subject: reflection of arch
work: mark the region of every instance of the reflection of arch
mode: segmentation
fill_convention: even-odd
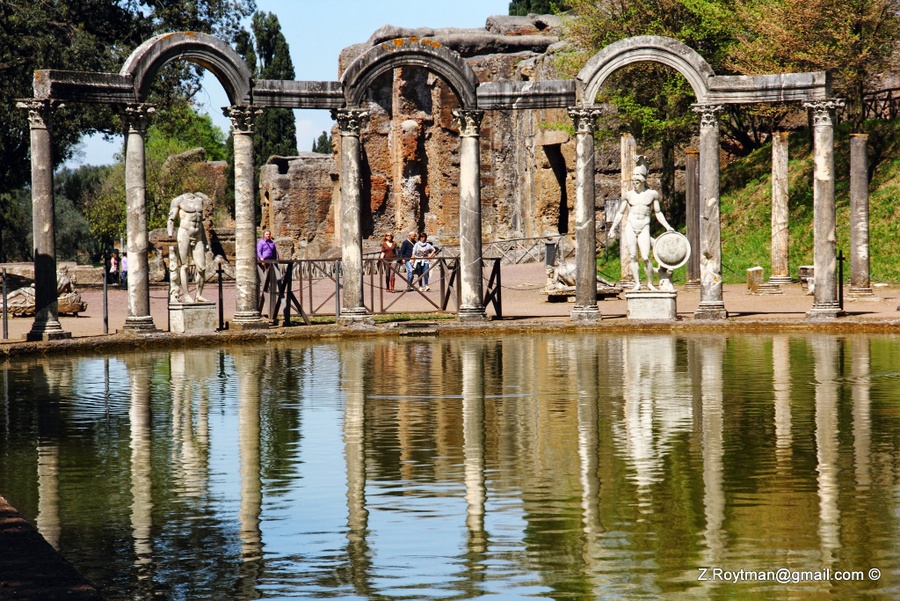
[[[230,46],[218,38],[207,34],[195,32],[175,32],[156,36],[144,42],[130,55],[119,74],[132,77],[136,99],[142,102],[146,97],[155,75],[166,64],[175,59],[184,59],[192,61],[213,73],[222,84],[232,105],[251,104],[250,92],[252,74],[241,56]]]
[[[632,63],[648,61],[661,63],[675,69],[685,77],[691,86],[697,98],[697,103],[706,103],[708,94],[708,80],[715,77],[715,73],[706,61],[692,49],[677,40],[659,36],[637,36],[621,40],[609,45],[592,57],[579,72],[576,78],[576,92],[582,106],[589,106],[593,105],[601,87],[608,77],[617,70]]]
[[[342,74],[341,79],[348,106],[361,106],[367,90],[380,75],[394,68],[404,66],[417,66],[425,68],[441,76],[448,84],[459,99],[463,108],[477,108],[476,92],[479,83],[475,74],[458,53],[431,40],[415,38],[398,38],[375,46],[354,60]]]

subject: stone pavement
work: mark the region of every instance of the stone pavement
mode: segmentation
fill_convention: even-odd
[[[572,302],[548,302],[541,292],[545,283],[543,264],[532,264],[505,266],[502,271],[502,319],[497,319],[492,306],[486,307],[491,322],[478,327],[488,327],[519,323],[571,324]],[[762,328],[775,325],[821,329],[821,322],[811,322],[805,318],[813,303],[813,297],[805,293],[798,282],[784,287],[781,295],[749,295],[745,284],[725,285],[723,298],[730,318],[718,325],[756,326]],[[874,300],[864,301],[845,298],[844,307],[847,315],[832,321],[838,330],[861,325],[900,329],[900,286],[876,286]],[[78,288],[88,309],[77,316],[60,316],[61,327],[75,338],[105,337],[102,287]],[[387,313],[435,313],[435,306],[422,297],[428,297],[434,303],[438,303],[440,282],[432,279],[430,291],[425,293],[411,292],[392,294],[375,288],[375,308],[387,307]],[[109,287],[107,330],[109,337],[122,331],[127,313],[127,291],[117,287]],[[626,303],[623,297],[598,301],[602,319],[598,326],[641,327],[626,318]],[[320,314],[334,316],[334,289],[330,279],[315,287],[311,303],[307,289],[302,300],[305,308],[316,307]],[[692,318],[699,302],[699,290],[687,290],[677,285],[677,325],[702,325]],[[156,327],[163,331],[168,330],[167,287],[151,287],[151,313]],[[0,340],[0,347],[21,343],[33,324],[33,317],[10,318],[8,322],[8,340]],[[224,320],[231,322],[235,306],[233,282],[223,285]],[[204,290],[204,296],[211,301],[219,299],[216,283],[209,283]],[[366,277],[365,293],[367,300],[371,293],[370,278]],[[719,322],[702,322],[710,327]]]

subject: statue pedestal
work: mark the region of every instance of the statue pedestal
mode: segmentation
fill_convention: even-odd
[[[216,303],[210,302],[200,302],[198,303],[174,303],[169,305],[169,320],[170,332],[175,333],[215,332],[217,328],[217,318]]]
[[[633,291],[625,293],[627,308],[627,318],[633,320],[676,320],[676,292],[658,291],[641,291]]]

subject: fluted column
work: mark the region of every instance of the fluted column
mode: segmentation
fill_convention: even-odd
[[[635,137],[627,133],[620,137],[620,198],[619,202],[623,202],[627,192],[633,189],[632,177],[635,166],[635,158],[637,154]],[[620,262],[620,275],[619,280],[622,284],[623,289],[630,289],[634,284],[631,268],[631,256],[629,247],[620,238],[619,248]],[[622,216],[622,222],[627,220],[628,210],[627,206]],[[614,215],[607,215],[606,220],[611,223]]]
[[[480,128],[484,114],[483,110],[461,109],[453,112],[460,129],[460,292],[461,300],[458,315],[458,319],[466,321],[479,321],[487,318],[483,304],[482,248],[482,224],[480,170]]]
[[[35,321],[25,339],[33,341],[70,338],[72,334],[63,330],[59,321],[57,293],[57,267],[55,251],[55,222],[50,121],[51,102],[35,100],[16,103],[17,107],[28,111],[31,142],[32,200],[35,307]]]
[[[833,110],[843,106],[843,101],[838,99],[803,104],[812,111],[814,128],[814,174],[813,178],[814,230],[814,276],[815,280],[814,301],[812,308],[807,314],[807,319],[834,319],[841,313],[837,295],[836,260],[836,223],[835,202]]]
[[[789,194],[788,177],[789,155],[788,137],[789,133],[781,131],[772,134],[772,202],[771,225],[771,268],[769,282],[773,284],[786,284],[791,283],[789,268],[789,213],[788,198]]]
[[[700,285],[700,231],[699,157],[699,153],[697,150],[690,149],[685,152],[685,213],[686,221],[685,234],[691,247],[692,253],[686,265],[686,280],[685,287],[694,290],[699,289]]]
[[[575,306],[571,314],[572,319],[578,321],[595,321],[601,319],[601,313],[597,304],[596,247],[594,159],[594,133],[596,126],[596,120],[600,115],[599,109],[573,107],[568,110],[569,116],[574,120],[576,135],[576,191],[575,214],[576,240],[576,279]]]
[[[155,108],[148,104],[134,104],[126,107],[127,130],[125,170],[127,246],[127,256],[129,269],[128,278],[128,312],[124,327],[127,332],[138,333],[156,331],[150,310],[148,249],[148,231],[146,201],[145,152],[145,132]]]
[[[338,122],[341,139],[341,164],[340,183],[341,205],[341,231],[343,295],[339,321],[347,325],[372,320],[364,306],[361,229],[361,216],[360,133],[362,125],[368,115],[367,111],[359,108],[347,108],[333,111],[333,116]]]
[[[259,288],[257,271],[256,248],[255,203],[253,131],[255,117],[263,111],[249,106],[232,106],[224,109],[225,115],[231,119],[233,130],[235,184],[235,309],[233,324],[238,329],[260,328],[267,327],[267,323],[261,316],[257,307]]]
[[[870,284],[869,239],[869,204],[868,185],[867,134],[850,134],[850,284],[849,295],[856,297],[872,297],[873,293]]]
[[[723,108],[719,105],[695,105],[693,110],[700,115],[700,179],[699,183],[700,203],[700,303],[694,315],[695,319],[727,319],[723,298],[721,266],[722,262],[719,177],[720,164],[719,157],[719,125],[718,114]]]

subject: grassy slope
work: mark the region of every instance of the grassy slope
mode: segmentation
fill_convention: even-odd
[[[771,146],[765,147],[723,169],[721,180],[723,275],[726,282],[738,283],[746,280],[746,269],[757,265],[762,266],[766,277],[770,274],[771,200]],[[900,123],[876,122],[869,124],[870,218],[870,273],[872,282],[900,282],[900,264],[897,259],[900,248],[900,220],[897,215],[900,195]],[[791,133],[789,153],[790,265],[792,277],[796,278],[798,266],[813,264],[813,190],[812,185],[813,161],[808,131]],[[849,257],[849,129],[840,125],[835,132],[835,149],[837,248]],[[844,265],[844,280],[849,279],[849,260]]]

